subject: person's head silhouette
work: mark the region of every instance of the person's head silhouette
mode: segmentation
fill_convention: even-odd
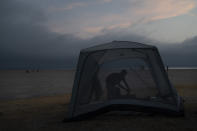
[[[122,71],[121,69],[121,73],[124,77],[127,73],[127,72],[124,68]]]

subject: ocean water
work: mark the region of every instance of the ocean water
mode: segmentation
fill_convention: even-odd
[[[197,67],[167,67],[170,69],[195,69],[193,70],[197,69]]]

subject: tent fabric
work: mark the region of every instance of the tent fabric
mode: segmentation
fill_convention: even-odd
[[[130,110],[132,108],[137,107],[137,110],[150,110],[154,111],[155,109],[159,112],[160,111],[172,112],[175,114],[183,114],[183,108],[181,98],[177,93],[176,89],[172,86],[169,80],[157,48],[154,46],[147,45],[134,42],[122,41],[114,41],[112,42],[96,46],[81,50],[78,62],[72,94],[69,109],[68,115],[69,119],[77,118],[85,114],[92,113],[96,111],[104,109],[111,106],[113,110],[123,107]],[[123,76],[120,72],[126,72]],[[124,85],[126,80],[127,85],[128,86]]]
[[[136,42],[122,41],[111,41],[113,42],[98,45],[93,47],[87,48],[82,50],[82,52],[88,52],[101,50],[114,49],[128,49],[128,48],[132,49],[143,48],[143,49],[148,48],[156,48],[155,46],[149,45],[144,44]]]

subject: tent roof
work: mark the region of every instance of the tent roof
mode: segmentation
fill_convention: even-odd
[[[155,46],[149,45],[144,44],[136,42],[124,41],[111,41],[113,42],[98,45],[88,48],[82,50],[82,52],[85,52],[96,51],[110,49],[121,49],[128,48],[126,49],[130,48],[137,49],[142,48],[140,49],[145,48],[156,48]]]

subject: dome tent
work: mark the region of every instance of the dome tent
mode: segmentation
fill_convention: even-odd
[[[108,43],[99,45],[85,49],[81,50],[78,62],[71,99],[69,107],[68,116],[67,120],[73,120],[98,113],[109,111],[118,110],[128,110],[163,113],[175,115],[183,115],[183,106],[181,98],[177,93],[174,87],[171,85],[166,72],[157,48],[155,46],[147,45],[135,42],[123,41],[115,41]]]

